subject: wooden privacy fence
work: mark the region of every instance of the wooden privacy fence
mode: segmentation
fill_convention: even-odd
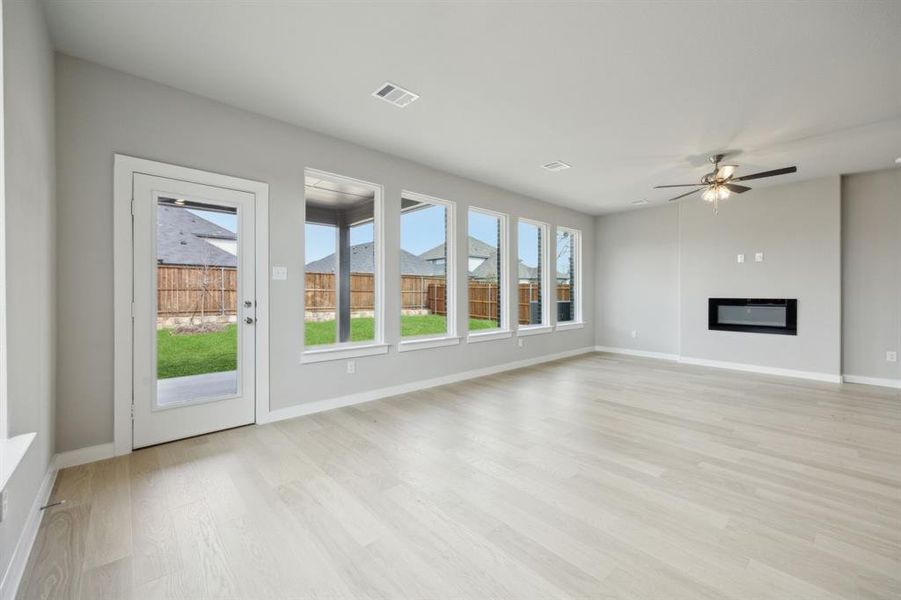
[[[201,267],[170,265],[158,265],[157,270],[157,313],[159,317],[229,315],[236,315],[237,293],[237,276],[236,269],[232,267]]]
[[[229,267],[202,267],[159,265],[158,270],[158,317],[183,316],[236,315],[237,293],[237,270]],[[401,279],[401,296],[403,310],[427,310],[434,314],[446,314],[446,286],[444,277],[404,275]],[[334,312],[336,302],[335,277],[334,273],[305,273],[305,310],[312,312]],[[498,287],[496,283],[484,281],[468,282],[469,298],[469,317],[479,319],[497,319]],[[374,279],[371,273],[351,273],[351,311],[373,310],[374,292]],[[520,283],[518,287],[518,317],[520,323],[529,323],[530,303],[538,300],[539,289],[537,283]],[[557,285],[557,301],[571,300],[570,285]]]
[[[498,319],[498,285],[492,282],[480,281],[469,281],[468,286],[469,318],[494,320]],[[527,324],[531,322],[530,303],[539,301],[539,287],[537,283],[519,283],[518,288],[518,319],[520,324]],[[435,314],[446,314],[446,288],[443,282],[430,285],[433,289],[429,291],[429,311]],[[557,301],[570,301],[570,285],[557,285]]]

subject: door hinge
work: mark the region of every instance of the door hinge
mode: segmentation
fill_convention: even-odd
[[[132,421],[134,421],[134,415],[135,417],[134,410],[134,404],[132,404],[130,408],[130,416]]]
[[[135,303],[133,300],[131,303],[131,317],[133,321],[135,317]]]
[[[133,216],[135,215],[135,211],[134,207],[135,205],[134,198],[132,198],[131,201],[131,215]]]

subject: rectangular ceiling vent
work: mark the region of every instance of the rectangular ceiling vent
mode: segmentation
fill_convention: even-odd
[[[571,168],[571,165],[561,161],[553,161],[543,165],[544,169],[554,172],[565,170]]]
[[[375,91],[372,95],[385,101],[391,104],[403,108],[420,98],[419,95],[390,82],[386,82]]]

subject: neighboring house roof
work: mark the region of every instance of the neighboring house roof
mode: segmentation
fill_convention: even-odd
[[[471,277],[482,279],[497,279],[497,254],[494,250],[491,255],[484,260],[481,264],[470,273]],[[538,268],[526,265],[522,261],[518,261],[518,278],[520,281],[525,280],[538,280]],[[558,273],[558,279],[566,279],[567,276],[563,273]]]
[[[402,275],[441,276],[445,275],[444,266],[435,265],[401,249],[400,254]],[[358,244],[351,247],[351,272],[364,273],[374,273],[373,263],[374,257],[374,247],[372,242]],[[315,273],[336,273],[335,262],[335,252],[327,256],[305,265],[305,271]]]
[[[236,240],[235,233],[221,227],[184,208],[173,206],[158,205],[157,257],[159,264],[222,267],[237,267],[236,256],[211,243],[206,240]]]
[[[468,256],[474,258],[487,258],[495,249],[488,244],[476,238],[469,236],[468,241]],[[445,243],[439,245],[420,254],[419,258],[429,261],[439,260],[445,258]]]

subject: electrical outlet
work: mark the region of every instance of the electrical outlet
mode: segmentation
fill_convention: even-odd
[[[632,330],[630,334],[633,339],[637,338],[637,332],[636,330]]]
[[[522,348],[524,345],[524,341],[521,337],[517,339],[518,347]]]
[[[350,374],[354,374],[355,372],[355,362],[354,360],[351,360],[347,361],[347,373]]]
[[[896,351],[887,351],[886,354],[886,361],[889,362],[897,362],[898,358],[897,353]]]
[[[755,255],[755,262],[763,262],[764,260],[764,253],[762,252],[756,252]]]
[[[745,255],[743,254],[738,254],[736,258],[738,264],[739,263],[744,263],[745,261]]]

